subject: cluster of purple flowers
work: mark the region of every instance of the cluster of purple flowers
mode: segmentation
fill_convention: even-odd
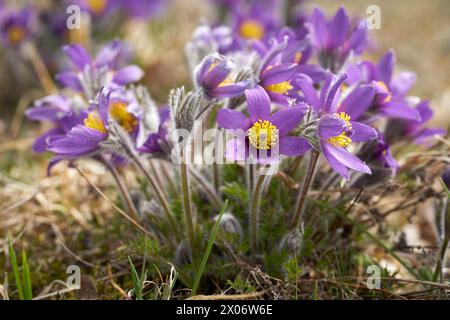
[[[244,140],[232,139],[226,143],[225,157],[243,161],[253,154],[261,164],[269,154],[270,161],[280,161],[283,157],[297,157],[313,150],[321,153],[334,171],[347,180],[351,178],[349,169],[369,174],[376,168],[390,168],[394,173],[398,166],[389,147],[398,141],[424,143],[437,134],[444,134],[443,130],[426,127],[426,122],[431,118],[432,112],[427,101],[408,96],[416,76],[409,72],[395,73],[395,54],[390,50],[376,63],[360,58],[368,43],[368,30],[364,20],[352,22],[344,9],[340,8],[330,20],[316,7],[309,16],[304,14],[292,27],[287,27],[278,14],[281,1],[221,1],[229,10],[229,25],[199,26],[187,48],[196,93],[206,106],[221,105],[216,117],[219,128],[244,131]],[[139,80],[144,74],[138,66],[123,64],[127,57],[120,42],[115,41],[99,50],[94,59],[81,45],[71,45],[63,48],[71,63],[71,67],[56,76],[62,86],[74,90],[67,94],[47,97],[37,102],[27,115],[30,119],[52,122],[55,126],[38,139],[33,147],[37,152],[50,151],[55,155],[52,164],[62,159],[74,159],[87,156],[120,159],[124,156],[114,145],[118,127],[124,133],[135,152],[158,154],[170,151],[170,135],[180,111],[175,108],[157,108],[145,90],[128,85]],[[83,5],[95,14],[104,9],[109,1],[94,1],[82,0]]]

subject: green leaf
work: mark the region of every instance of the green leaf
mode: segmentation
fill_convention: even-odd
[[[14,276],[19,297],[20,300],[24,300],[24,293],[20,274],[14,249],[12,245],[11,237],[9,237],[9,254],[11,263],[13,270]]]
[[[142,291],[142,285],[141,280],[138,274],[130,257],[128,256],[129,261],[130,263],[131,271],[131,275],[134,287],[134,291],[136,298],[136,300],[143,300]]]
[[[193,287],[192,286],[191,296],[194,296],[196,293],[206,266],[211,251],[219,230],[220,222],[228,204],[228,199],[227,199],[224,204],[222,208],[218,218],[214,226],[213,227],[210,238],[208,242],[206,250],[204,254],[198,271],[195,279]]]
[[[31,276],[28,263],[27,258],[25,251],[22,251],[22,272],[24,288],[24,299],[27,300],[32,300],[32,287]]]

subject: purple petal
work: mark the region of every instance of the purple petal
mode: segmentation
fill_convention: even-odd
[[[280,137],[279,142],[279,150],[280,154],[286,155],[289,156],[297,156],[301,155],[305,153],[311,149],[311,145],[309,143],[305,138],[299,137],[286,136],[284,137]]]
[[[380,113],[387,117],[394,118],[417,121],[421,120],[420,113],[416,109],[409,107],[407,103],[403,101],[397,101],[393,100],[386,105],[380,108]]]
[[[247,88],[248,90],[251,86],[251,81],[249,80],[245,80],[247,81],[244,81],[229,85],[220,86],[209,91],[208,94],[213,97],[222,98],[230,98],[242,95]]]
[[[57,74],[56,74],[55,78],[58,83],[65,87],[71,88],[72,89],[76,91],[83,91],[83,87],[78,77],[77,73],[70,71],[65,71]]]
[[[356,120],[365,113],[372,103],[375,95],[375,90],[372,86],[368,85],[364,85],[358,87],[347,96],[342,103],[338,110],[340,112],[345,112],[350,116],[352,120]]]
[[[204,87],[208,89],[212,89],[217,87],[227,78],[231,71],[232,67],[231,63],[228,61],[222,61],[217,65],[215,66],[205,74],[202,80],[202,83]]]
[[[266,92],[261,86],[257,85],[254,89],[249,89],[245,90],[245,94],[247,102],[250,119],[252,123],[254,123],[261,119],[261,120],[265,120],[269,117],[270,113],[270,98]]]
[[[226,142],[225,158],[233,160],[236,161],[241,161],[245,160],[246,156],[246,152],[245,141],[242,139],[234,138]]]
[[[346,166],[343,165],[329,150],[332,146],[329,144],[325,142],[321,142],[321,148],[324,155],[332,169],[334,170],[343,177],[347,180],[349,180],[349,172]]]
[[[325,104],[324,112],[334,112],[335,106],[339,97],[338,97],[337,93],[341,85],[345,80],[347,77],[346,73],[343,73],[331,87],[327,95],[327,96]]]
[[[262,86],[266,86],[283,82],[289,80],[295,73],[297,68],[297,64],[289,63],[283,63],[285,64],[280,64],[273,67],[265,71],[263,71],[260,77],[261,83]]]
[[[90,55],[86,50],[85,48],[78,44],[70,44],[72,45],[67,45],[62,48],[64,52],[75,66],[80,70],[82,71],[86,65],[89,65],[92,61],[92,59]]]
[[[392,93],[396,96],[406,96],[407,94],[415,83],[417,77],[415,73],[409,72],[403,72],[399,74],[394,76],[391,83],[391,89]]]
[[[355,142],[361,142],[366,141],[377,138],[378,134],[376,130],[373,128],[369,126],[359,122],[351,122],[353,132],[351,136],[351,140]]]
[[[362,161],[357,157],[349,152],[344,148],[340,147],[335,147],[329,144],[327,149],[330,154],[339,162],[345,166],[349,168],[354,170],[371,174],[371,169]]]
[[[347,125],[346,121],[341,118],[335,116],[331,116],[330,115],[323,117],[320,121],[318,127],[318,133],[320,138],[326,139],[338,136],[342,133],[347,129]]]
[[[312,34],[314,35],[313,39],[315,43],[316,46],[320,48],[324,48],[326,46],[327,42],[328,34],[327,23],[326,18],[324,13],[320,8],[316,7],[315,7],[312,14],[311,19],[313,30]]]
[[[276,112],[269,117],[267,120],[277,127],[280,137],[287,134],[298,126],[304,115],[305,108],[299,106],[291,106],[293,107],[288,107]]]
[[[391,50],[390,50],[381,58],[378,64],[378,74],[379,80],[383,81],[385,84],[389,86],[391,81],[392,76],[395,63],[395,53]]]
[[[347,37],[349,31],[350,25],[349,18],[344,8],[340,8],[335,15],[331,21],[328,27],[328,45],[330,49],[334,49],[340,47],[345,41]]]
[[[33,151],[37,153],[42,153],[46,151],[47,151],[48,143],[49,139],[55,136],[59,136],[65,133],[63,131],[62,129],[58,127],[59,128],[53,128],[49,130],[36,139],[32,146]]]
[[[222,109],[218,111],[217,118],[217,122],[221,128],[228,129],[241,129],[245,131],[251,126],[250,121],[244,114],[238,111],[229,109]]]
[[[319,108],[320,107],[319,102],[319,98],[318,100],[316,89],[314,88],[312,83],[310,79],[304,76],[303,76],[296,78],[295,82],[296,86],[301,92],[303,95],[303,97],[308,104],[315,108]]]
[[[119,40],[115,40],[103,47],[102,47],[96,56],[95,61],[95,66],[100,67],[108,65],[112,65],[118,56],[120,52],[121,47],[121,43]]]
[[[142,77],[143,77],[144,73],[142,69],[135,65],[131,65],[121,69],[116,72],[113,78],[113,82],[119,85],[126,85],[130,83],[139,81]]]

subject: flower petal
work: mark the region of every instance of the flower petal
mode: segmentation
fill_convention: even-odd
[[[328,27],[328,45],[330,49],[334,49],[340,47],[345,41],[348,35],[350,24],[349,18],[344,8],[341,7],[337,12],[331,21]]]
[[[379,80],[383,81],[385,84],[389,86],[391,81],[394,67],[395,63],[395,53],[391,50],[389,50],[380,60],[378,64],[378,76]]]
[[[343,177],[347,180],[349,180],[349,172],[346,166],[345,166],[331,153],[329,149],[333,146],[325,142],[321,142],[321,148],[324,155],[332,169],[334,170]]]
[[[357,171],[364,172],[369,174],[371,173],[371,169],[361,160],[356,156],[347,151],[345,148],[340,147],[336,147],[328,144],[328,148],[327,149],[330,154],[335,158],[337,159],[337,161],[349,168]]]
[[[85,48],[78,44],[70,44],[72,45],[67,45],[62,48],[64,52],[75,66],[80,70],[82,71],[86,65],[89,65],[92,61],[92,59],[90,55],[86,50]]]
[[[266,92],[261,86],[257,85],[254,89],[245,90],[245,94],[248,106],[248,110],[251,122],[256,122],[260,119],[265,120],[269,117],[270,113],[270,98]]]
[[[119,85],[126,85],[130,83],[139,81],[144,75],[144,73],[142,69],[135,65],[130,65],[119,70],[115,73],[113,78],[113,82]]]
[[[352,129],[353,133],[350,137],[352,141],[357,142],[361,142],[366,141],[377,138],[378,135],[377,131],[373,128],[369,126],[359,122],[355,122],[351,121]]]
[[[238,111],[229,109],[222,109],[218,111],[217,118],[217,122],[221,128],[228,129],[238,129],[247,130],[250,126],[250,120],[242,113]]]
[[[341,118],[334,116],[329,115],[324,117],[320,120],[318,127],[318,133],[320,138],[326,139],[337,136],[344,132],[347,128],[347,123]]]
[[[245,141],[243,141],[243,139],[234,138],[226,142],[225,156],[228,160],[229,159],[236,161],[241,161],[245,160],[246,156],[246,152]]]
[[[230,61],[226,60],[221,62],[217,65],[207,72],[205,74],[202,80],[202,84],[205,88],[210,89],[212,89],[218,87],[222,82],[226,80],[232,69],[232,64]]]
[[[279,142],[279,150],[280,154],[286,155],[289,156],[297,156],[301,155],[305,153],[312,148],[311,147],[311,146],[307,140],[307,139],[301,137],[285,136],[284,137],[280,137]]]
[[[303,117],[305,113],[305,108],[301,106],[293,106],[291,107],[287,107],[281,110],[276,112],[269,117],[267,120],[277,127],[280,137],[287,134],[298,126]]]
[[[243,94],[245,90],[250,88],[252,84],[250,80],[246,80],[244,81],[238,82],[234,84],[221,86],[215,88],[209,92],[209,95],[213,97],[222,98],[230,98],[239,96]]]
[[[356,120],[365,113],[372,103],[375,95],[375,90],[372,86],[368,85],[363,85],[358,87],[349,94],[343,101],[341,105],[338,110],[340,112],[344,112],[349,115],[351,119]]]

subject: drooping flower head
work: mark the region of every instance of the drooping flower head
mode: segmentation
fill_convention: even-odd
[[[78,44],[74,44],[63,47],[63,50],[69,59],[72,65],[72,69],[58,73],[56,77],[59,83],[66,87],[85,93],[88,98],[95,98],[95,94],[100,91],[101,87],[114,85],[121,86],[140,80],[143,76],[143,72],[138,66],[134,65],[121,66],[125,47],[120,41],[116,40],[100,49],[94,60],[84,47]]]
[[[5,6],[5,7],[0,8],[0,31],[1,39],[5,47],[14,48],[18,48],[33,35],[33,31],[37,28],[36,24],[35,9],[30,6],[25,7],[19,10]]]
[[[206,57],[196,69],[194,75],[197,86],[203,89],[207,97],[211,99],[216,98],[230,98],[244,94],[244,90],[250,88],[251,82],[247,80],[236,82],[234,80],[236,68],[231,60],[223,56],[216,54],[211,54]]]
[[[217,116],[217,122],[221,128],[233,130],[241,130],[244,134],[243,138],[234,138],[227,142],[225,156],[230,159],[241,161],[246,159],[251,155],[255,157],[259,162],[276,161],[279,159],[279,154],[289,156],[297,156],[303,154],[308,151],[311,147],[309,143],[304,137],[292,136],[288,134],[299,125],[307,109],[307,105],[301,105],[289,107],[271,114],[270,98],[264,89],[259,85],[252,89],[246,90],[245,94],[247,102],[249,118],[239,111],[227,109],[221,109]]]

